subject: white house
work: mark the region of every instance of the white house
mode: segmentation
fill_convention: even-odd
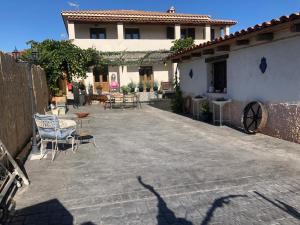
[[[173,7],[166,12],[154,12],[130,10],[118,10],[64,11],[61,13],[70,39],[76,45],[84,49],[91,48],[95,48],[100,51],[106,53],[108,57],[116,56],[124,60],[124,65],[109,65],[101,71],[88,72],[86,82],[95,86],[99,84],[103,85],[104,91],[108,91],[112,75],[114,74],[121,86],[126,85],[131,81],[137,83],[141,82],[143,83],[156,81],[160,84],[163,81],[167,82],[173,80],[174,69],[174,65],[164,65],[164,59],[169,52],[172,42],[176,39],[191,37],[199,44],[224,35],[228,35],[230,26],[237,23],[231,20],[217,20],[205,15],[181,14],[175,12],[175,8]],[[126,63],[128,58],[132,58],[133,63]]]
[[[300,74],[299,70],[300,60],[300,16],[298,12],[289,16],[283,16],[279,18],[253,26],[230,35],[225,36],[172,55],[170,58],[174,62],[179,62],[180,78],[180,85],[185,96],[205,95],[210,100],[222,97],[233,100],[228,105],[232,112],[225,110],[225,117],[231,120],[232,125],[240,127],[245,105],[252,101],[259,101],[263,103],[267,111],[267,119],[266,126],[260,130],[265,134],[300,143]]]

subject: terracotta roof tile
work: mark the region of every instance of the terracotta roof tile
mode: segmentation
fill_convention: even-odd
[[[64,11],[61,13],[65,20],[74,21],[97,22],[121,22],[144,23],[170,23],[193,24],[208,24],[232,25],[236,24],[236,21],[230,20],[216,20],[207,15],[193,14],[170,13],[164,12],[155,12],[132,10],[87,10],[83,11],[79,10],[77,11]]]
[[[191,52],[191,51],[200,49],[209,46],[216,44],[218,44],[222,42],[249,34],[255,32],[260,31],[264,29],[288,22],[295,20],[300,19],[300,12],[298,13],[294,13],[288,16],[283,16],[278,19],[273,19],[270,21],[265,22],[261,24],[257,24],[254,26],[238,31],[233,34],[227,35],[223,37],[217,38],[212,41],[209,41],[181,51],[173,54],[168,57],[169,58],[174,58],[187,53]]]

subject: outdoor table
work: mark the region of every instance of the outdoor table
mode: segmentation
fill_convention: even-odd
[[[213,123],[215,124],[216,121],[219,121],[220,122],[220,126],[222,126],[222,122],[224,122],[222,115],[223,114],[222,110],[223,112],[223,108],[226,104],[231,102],[232,100],[230,99],[229,99],[222,101],[218,101],[216,100],[212,101],[213,107]],[[219,113],[220,117],[219,120],[214,119],[216,118],[215,113],[215,105],[218,105],[219,107]],[[230,111],[229,113],[230,116]],[[229,109],[230,110],[230,106]]]

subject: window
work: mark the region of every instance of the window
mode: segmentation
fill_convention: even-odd
[[[167,39],[175,39],[175,28],[173,27],[167,27]]]
[[[215,38],[215,29],[211,29],[211,40],[214,40]]]
[[[140,36],[139,29],[135,28],[125,28],[125,39],[140,39]]]
[[[184,39],[190,37],[194,39],[195,39],[195,28],[182,28],[181,31],[181,38]]]
[[[227,84],[227,65],[226,61],[219,61],[221,62],[217,62],[213,63],[213,81],[215,92],[226,92]]]
[[[90,38],[93,39],[106,39],[106,29],[104,28],[91,28],[90,31]]]

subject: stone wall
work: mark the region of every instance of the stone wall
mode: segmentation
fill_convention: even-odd
[[[37,112],[42,113],[44,112],[44,108],[47,107],[48,101],[48,91],[45,73],[40,67],[33,66],[30,72],[30,66],[26,63],[16,63],[12,57],[0,52],[0,138],[13,156],[16,156],[24,147],[29,142],[32,135],[32,117],[30,91],[30,76],[32,75],[34,82],[33,86],[34,88],[35,104]]]
[[[266,125],[260,132],[264,134],[279,138],[293,142],[300,143],[300,103],[272,103],[264,103],[266,107],[268,113],[268,117]],[[241,123],[242,113],[247,103],[238,101],[233,101],[230,105],[230,110],[229,112],[228,107],[224,109],[225,113],[225,118],[231,120],[231,125],[238,127],[242,127]]]

